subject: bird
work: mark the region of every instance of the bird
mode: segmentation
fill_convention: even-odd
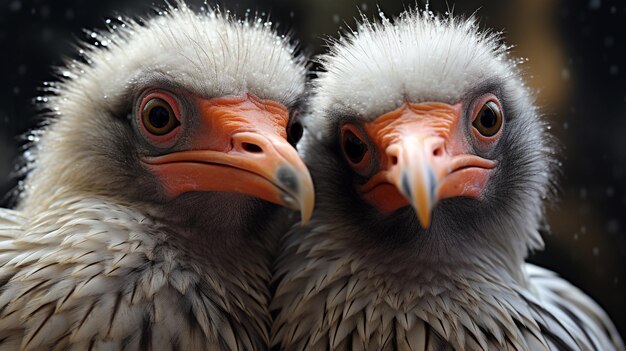
[[[558,144],[549,133],[549,125],[536,105],[534,91],[525,83],[520,60],[513,57],[501,33],[481,28],[476,15],[434,14],[430,9],[413,8],[391,19],[381,12],[379,18],[370,20],[363,14],[354,30],[343,31],[338,39],[329,39],[329,50],[317,57],[318,67],[302,122],[306,131],[299,147],[315,183],[316,203],[313,215],[307,225],[295,227],[286,234],[274,271],[277,288],[270,308],[276,316],[272,328],[272,345],[284,351],[307,350],[624,350],[624,344],[610,319],[596,302],[554,272],[525,262],[530,252],[544,248],[540,232],[545,226],[545,203],[556,195],[556,175],[558,171]]]
[[[219,8],[192,8],[181,2],[159,6],[153,15],[134,19],[119,17],[107,20],[105,29],[86,32],[90,41],[78,45],[76,57],[57,69],[58,80],[44,84],[43,124],[27,136],[32,142],[24,153],[26,174],[14,209],[0,209],[0,350],[267,350],[271,319],[269,309],[271,266],[280,233],[299,220],[307,222],[315,200],[310,174],[295,149],[300,127],[296,119],[305,90],[306,62],[290,35],[280,35],[272,23],[258,15],[241,18]]]

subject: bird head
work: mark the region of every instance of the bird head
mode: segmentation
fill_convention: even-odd
[[[292,128],[304,88],[306,67],[288,38],[274,33],[270,24],[259,19],[239,20],[214,9],[196,13],[180,2],[159,12],[159,16],[139,22],[120,18],[108,23],[107,30],[90,33],[95,43],[80,47],[81,59],[73,61],[59,70],[61,82],[48,84],[47,107],[52,115],[40,133],[33,150],[35,155],[26,190],[25,207],[46,205],[58,197],[56,193],[107,196],[126,202],[138,202],[151,206],[175,203],[182,212],[188,211],[200,199],[213,199],[212,207],[225,207],[229,200],[259,203],[258,199],[301,211],[303,221],[307,220],[313,208],[313,191],[311,178],[295,147],[298,136],[297,126]]]
[[[464,242],[463,247],[497,244],[514,248],[523,256],[527,247],[539,248],[542,244],[537,229],[543,212],[542,198],[548,193],[553,165],[552,150],[546,128],[537,111],[531,93],[522,80],[516,61],[508,56],[507,49],[497,34],[480,31],[475,21],[408,11],[392,22],[383,16],[380,22],[361,21],[356,32],[345,33],[339,40],[332,41],[330,52],[319,59],[322,69],[315,83],[310,112],[305,120],[306,129],[304,154],[316,180],[320,216],[330,216],[349,227],[361,229],[349,232],[384,240],[420,242],[422,246],[435,243],[441,248],[453,242]]]

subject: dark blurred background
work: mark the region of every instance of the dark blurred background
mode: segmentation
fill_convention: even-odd
[[[560,199],[549,212],[550,231],[545,236],[546,250],[533,255],[530,260],[557,272],[589,294],[605,309],[617,325],[622,335],[626,336],[626,81],[626,3],[621,1],[591,0],[538,0],[486,1],[446,0],[458,15],[477,13],[482,26],[504,31],[514,55],[529,59],[523,66],[529,84],[538,90],[538,101],[563,147]],[[44,81],[54,79],[52,67],[61,65],[65,59],[75,57],[73,42],[89,39],[83,29],[104,28],[104,20],[120,15],[139,16],[152,15],[154,6],[162,6],[162,2],[117,0],[0,0],[0,183],[0,204],[11,207],[11,201],[4,197],[19,181],[10,175],[24,139],[20,136],[38,123],[36,100]],[[280,23],[280,31],[293,31],[306,53],[315,54],[324,51],[324,37],[336,35],[339,27],[354,26],[354,18],[362,12],[371,18],[379,12],[375,1],[303,0],[223,0],[221,6],[241,15],[248,9],[269,15],[271,20]],[[379,7],[389,17],[397,15],[406,7],[414,6],[413,1],[380,1]],[[439,13],[449,10],[445,0],[432,0],[429,7]],[[203,3],[191,0],[192,7],[199,8]],[[423,7],[425,1],[417,1]]]

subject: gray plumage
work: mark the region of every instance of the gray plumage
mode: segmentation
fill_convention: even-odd
[[[272,329],[272,343],[287,351],[310,350],[624,350],[623,342],[605,312],[589,297],[553,273],[523,262],[531,250],[544,248],[538,229],[543,218],[544,199],[552,194],[552,175],[556,164],[551,139],[517,67],[497,34],[479,31],[475,21],[408,11],[393,22],[383,17],[379,24],[363,19],[357,30],[331,43],[330,52],[319,59],[323,68],[314,84],[309,113],[303,120],[307,129],[301,149],[315,182],[318,202],[310,224],[290,230],[276,268],[275,279],[280,282],[271,307],[278,313]],[[442,200],[433,208],[431,225],[425,230],[410,205],[385,216],[361,198],[356,186],[364,181],[354,172],[342,152],[341,132],[343,123],[366,123],[406,103],[439,102],[450,104],[464,103],[486,93],[494,94],[501,102],[505,118],[501,139],[488,152],[472,151],[497,163],[480,199],[457,197]]]
[[[106,31],[93,33],[100,46],[81,46],[82,61],[73,61],[59,70],[60,82],[47,84],[47,107],[51,112],[45,126],[32,135],[36,140],[27,152],[29,172],[16,210],[0,209],[0,350],[264,350],[269,340],[270,315],[268,310],[270,267],[276,248],[276,235],[293,221],[289,213],[274,205],[241,194],[190,192],[168,201],[154,175],[139,162],[140,157],[154,151],[143,145],[133,123],[137,95],[146,88],[160,88],[204,98],[249,94],[279,102],[292,111],[304,89],[305,71],[303,60],[294,56],[294,47],[260,19],[242,21],[213,11],[194,13],[180,2],[177,7],[167,7],[163,14],[139,23],[129,20],[114,21]]]

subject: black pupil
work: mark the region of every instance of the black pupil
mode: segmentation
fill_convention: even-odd
[[[344,140],[344,150],[349,160],[354,163],[359,163],[363,158],[367,150],[367,146],[357,137],[352,132],[348,131],[345,135]]]
[[[170,114],[168,110],[162,106],[154,106],[149,113],[149,120],[153,127],[159,129],[163,128],[169,124],[170,118]]]
[[[480,122],[485,128],[489,129],[494,127],[497,123],[497,117],[496,113],[491,106],[487,106],[483,111],[480,117]]]
[[[298,122],[293,122],[288,132],[288,141],[291,145],[295,145],[301,138],[303,134],[303,129],[302,125]]]

